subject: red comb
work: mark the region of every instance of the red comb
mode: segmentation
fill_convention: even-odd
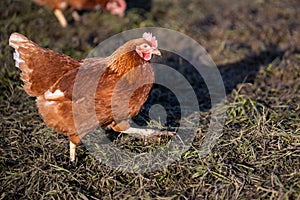
[[[158,43],[155,36],[152,36],[152,33],[145,32],[143,35],[143,38],[149,42],[152,47],[156,49],[158,47]]]

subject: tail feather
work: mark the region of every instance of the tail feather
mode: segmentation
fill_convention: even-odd
[[[32,96],[39,96],[43,94],[62,76],[67,72],[81,65],[81,61],[62,54],[57,53],[49,49],[45,49],[39,46],[24,36],[18,33],[13,33],[10,37],[9,41],[9,45],[13,47],[15,50],[13,57],[15,61],[15,66],[21,69],[21,78],[24,83],[24,88],[27,93]]]
[[[35,45],[31,43],[30,42],[26,37],[25,37],[19,34],[12,34],[9,41],[9,45],[16,49],[16,50],[13,55],[13,57],[16,62],[16,67],[20,68],[20,63],[24,63],[25,62],[23,59],[22,60],[23,54],[21,58],[19,51],[18,50],[20,47],[23,48],[27,49],[30,45],[32,47]],[[29,69],[25,69],[26,66],[25,65],[23,70],[27,70],[31,71]]]

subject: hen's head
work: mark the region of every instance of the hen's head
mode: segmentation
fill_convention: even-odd
[[[106,5],[105,8],[108,11],[112,14],[121,16],[121,18],[124,14],[126,8],[126,4],[125,0],[109,0]]]
[[[155,36],[152,36],[152,33],[147,33],[146,31],[143,35],[143,39],[145,40],[142,40],[141,44],[137,44],[135,48],[135,50],[140,57],[147,61],[148,61],[152,58],[152,54],[158,55],[160,56],[161,54],[157,47],[158,47],[158,44]]]
[[[161,56],[161,52],[158,49],[158,43],[155,37],[150,33],[145,32],[142,38],[133,39],[128,41],[116,50],[108,57],[107,57],[109,65],[111,69],[119,74],[120,74],[127,71],[148,61],[151,59],[153,54]]]

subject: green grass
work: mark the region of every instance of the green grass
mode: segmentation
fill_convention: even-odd
[[[104,12],[84,12],[81,23],[72,22],[71,12],[67,10],[66,15],[71,24],[67,29],[62,29],[59,25],[50,9],[38,6],[30,1],[15,1],[3,0],[0,7],[0,92],[0,199],[300,199],[300,53],[299,49],[300,43],[300,11],[296,1],[230,1],[202,1],[192,0],[187,2],[154,0],[152,10],[147,12],[137,8],[129,10],[125,17],[121,19]],[[15,68],[12,56],[13,49],[8,46],[8,38],[11,33],[16,31],[24,34],[42,46],[79,58],[84,58],[92,48],[105,39],[121,31],[144,26],[154,26],[170,28],[186,34],[201,43],[208,51],[218,66],[224,80],[227,94],[226,105],[226,119],[222,135],[210,154],[204,157],[198,152],[205,138],[210,120],[209,100],[203,82],[193,77],[191,79],[199,89],[201,109],[197,134],[190,149],[178,160],[161,170],[138,174],[111,168],[93,157],[83,144],[77,148],[78,157],[75,164],[69,164],[69,139],[45,126],[37,111],[34,98],[29,97],[22,89],[19,77],[19,70]],[[146,145],[141,141],[125,135],[120,135],[113,141],[116,146],[135,152],[148,152],[164,146],[168,140],[152,141]],[[189,69],[181,69],[187,64],[172,57],[166,59],[179,70],[191,76]],[[148,126],[157,127],[163,124],[152,121]],[[167,98],[167,94],[162,94],[162,100]]]

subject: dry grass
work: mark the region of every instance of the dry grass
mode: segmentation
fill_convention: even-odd
[[[97,12],[83,13],[82,23],[72,22],[68,29],[61,29],[51,10],[36,5],[28,1],[18,1],[2,0],[0,8],[0,92],[0,199],[153,199],[300,199],[300,50],[300,11],[296,1],[217,1],[170,1],[154,0],[151,12],[136,8],[128,10],[126,17],[122,19],[105,13]],[[11,33],[16,31],[26,35],[41,45],[78,58],[84,58],[90,50],[107,37],[124,30],[146,26],[154,26],[165,27],[180,31],[199,41],[209,52],[218,66],[224,80],[227,94],[227,116],[222,135],[211,154],[203,158],[198,155],[197,150],[201,145],[210,118],[208,100],[203,84],[199,79],[193,80],[198,92],[201,110],[199,131],[190,150],[183,154],[181,159],[162,170],[140,174],[127,173],[113,169],[96,160],[82,145],[78,149],[78,159],[74,165],[69,163],[68,139],[46,127],[37,112],[34,99],[27,96],[21,87],[19,72],[14,66],[12,58],[12,50],[8,45],[8,38]],[[116,144],[133,150],[144,151],[141,141],[136,141],[122,135],[115,140]],[[177,69],[187,65],[170,58],[170,62],[177,63]],[[67,11],[67,17],[71,22],[71,14]],[[157,143],[152,145],[165,145]]]

